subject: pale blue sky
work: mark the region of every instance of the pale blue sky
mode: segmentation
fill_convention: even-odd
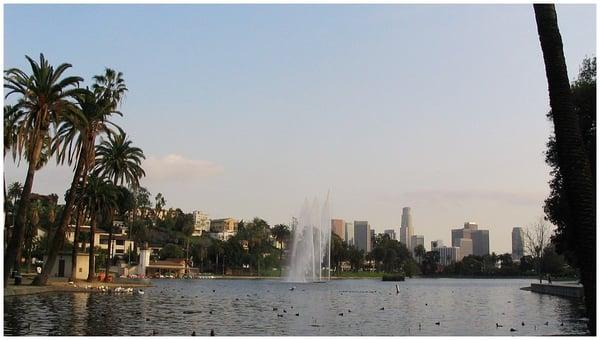
[[[530,224],[541,214],[549,177],[543,154],[551,126],[545,117],[548,108],[547,87],[532,6],[526,5],[72,5],[4,5],[4,67],[26,67],[24,55],[37,56],[42,51],[52,63],[69,62],[74,65],[72,72],[88,80],[108,66],[123,72],[130,91],[122,108],[125,117],[116,120],[146,152],[148,176],[142,183],[154,194],[164,192],[168,206],[204,210],[214,218],[230,216],[247,219],[258,215],[273,223],[287,223],[299,210],[304,198],[332,192],[334,217],[369,221],[377,231],[399,226],[402,206],[412,206],[416,233],[425,235],[427,247],[434,238],[450,243],[450,229],[468,220],[490,230],[491,251],[510,251],[511,227]],[[596,6],[558,5],[557,10],[571,80],[575,78],[582,58],[596,54]],[[70,179],[69,170],[50,166],[38,173],[33,191],[63,195]],[[7,181],[23,180],[26,169],[6,162]]]

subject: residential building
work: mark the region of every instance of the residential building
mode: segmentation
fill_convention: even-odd
[[[210,237],[224,241],[229,239],[234,236],[237,232],[237,227],[238,221],[232,218],[225,218],[223,219],[214,219],[210,221],[210,234],[209,232]]]
[[[414,253],[415,248],[419,245],[422,245],[424,248],[424,236],[422,235],[413,235],[410,242],[412,249],[409,249],[414,255],[415,251]]]
[[[354,245],[354,224],[352,223],[346,223],[345,226],[345,237],[344,239],[349,247]]]
[[[130,250],[135,249],[134,241],[132,240],[125,234],[123,229],[118,227],[113,227],[113,235],[111,244],[111,257],[122,257]],[[97,227],[94,236],[94,245],[104,250],[108,250],[109,232]],[[74,239],[75,225],[69,225],[65,235],[66,240],[74,244],[75,244]],[[78,242],[76,246],[81,247],[85,244],[86,248],[84,251],[88,252],[89,246],[89,240],[85,242]],[[90,233],[90,226],[86,225],[82,225],[80,228],[80,232]]]
[[[438,257],[440,258],[439,263],[445,266],[449,265],[458,261],[459,261],[460,252],[460,248],[456,247],[455,247],[438,246],[433,250],[438,252],[440,256]]]
[[[401,226],[400,231],[400,237],[399,241],[405,245],[409,249],[413,249],[412,245],[410,244],[413,233],[413,224],[411,212],[411,207],[404,207],[402,210]]]
[[[365,254],[371,252],[371,235],[370,226],[368,221],[354,221],[354,241],[355,245],[358,249],[363,250]]]
[[[520,260],[524,255],[524,233],[522,228],[520,227],[514,227],[512,230],[512,257],[513,261],[520,261]]]
[[[346,230],[345,232],[346,225],[344,220],[340,219],[332,219],[331,222],[331,228],[332,232],[338,236],[343,240],[345,239],[346,235]]]
[[[388,230],[384,230],[384,234],[388,235],[390,239],[395,240],[397,240],[396,235],[396,231],[393,229],[386,229]]]
[[[201,211],[193,211],[194,230],[192,234],[192,236],[202,236],[202,233],[206,233],[210,232],[210,228],[211,222],[209,218],[209,215]]]

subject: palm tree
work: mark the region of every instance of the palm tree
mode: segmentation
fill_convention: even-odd
[[[93,92],[87,89],[74,96],[76,103],[72,108],[77,114],[62,120],[51,148],[56,152],[58,162],[71,164],[75,161],[76,165],[70,189],[66,193],[65,204],[59,225],[55,232],[42,273],[34,280],[34,284],[45,285],[48,279],[48,275],[52,272],[58,252],[64,243],[65,232],[70,222],[76,200],[76,187],[80,185],[84,188],[88,172],[94,166],[95,158],[95,146],[97,135],[114,133],[110,126],[117,126],[108,120],[113,113],[121,116],[120,112],[112,110],[113,104],[104,98],[103,93],[98,90]],[[76,269],[77,248],[73,246],[72,269]],[[80,223],[76,223],[75,240],[78,236]],[[81,218],[79,212],[77,218]]]
[[[103,176],[112,179],[114,186],[121,185],[126,183],[133,187],[139,187],[139,179],[146,175],[141,166],[142,161],[145,157],[142,150],[139,148],[132,146],[132,141],[127,139],[126,132],[122,131],[118,134],[112,134],[108,136],[108,140],[104,140],[97,147],[96,153],[97,157],[96,161],[97,165],[95,171],[99,176]],[[106,266],[106,278],[108,278],[109,265],[111,256],[112,238],[113,230],[111,222],[109,225],[108,255],[109,259]]]
[[[89,265],[88,281],[93,281],[95,276],[95,260],[94,253],[95,247],[94,236],[96,232],[96,227],[99,220],[112,212],[117,205],[117,188],[107,179],[93,174],[89,176],[86,186],[81,194],[83,202],[89,211],[91,220],[90,227]]]
[[[574,110],[573,100],[564,56],[562,40],[559,29],[554,5],[548,4],[535,4],[534,8],[539,37],[544,59],[557,148],[559,171],[564,181],[564,186],[568,203],[571,210],[571,219],[569,225],[573,230],[574,239],[577,243],[575,250],[580,265],[586,308],[589,320],[588,327],[592,335],[596,335],[596,312],[595,308],[596,294],[596,211],[595,182],[584,145],[577,116]]]
[[[29,273],[31,270],[31,256],[33,245],[34,240],[37,235],[37,229],[39,225],[40,219],[40,213],[42,209],[42,205],[39,200],[35,200],[31,205],[29,213],[29,222],[27,228],[25,232],[25,250],[27,261],[27,272]]]
[[[62,77],[64,72],[72,66],[67,63],[60,64],[55,70],[41,54],[39,63],[26,56],[31,68],[31,75],[16,68],[11,68],[5,72],[5,88],[9,90],[6,95],[7,99],[12,94],[20,95],[14,108],[24,111],[23,119],[19,123],[19,138],[23,143],[28,161],[28,168],[14,227],[13,233],[6,250],[4,260],[4,283],[6,287],[15,259],[20,259],[24,235],[27,212],[29,205],[29,199],[33,184],[35,173],[38,169],[44,141],[49,137],[51,124],[57,122],[71,104],[68,100],[80,90],[76,86],[84,79],[74,76]]]

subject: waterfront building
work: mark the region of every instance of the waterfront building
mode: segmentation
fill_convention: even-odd
[[[133,250],[135,245],[133,240],[129,239],[122,228],[118,227],[113,227],[113,235],[111,245],[111,258],[116,256],[119,257],[123,257],[129,250]],[[97,227],[94,236],[94,244],[101,249],[108,250],[108,246],[109,232]],[[74,242],[75,225],[69,225],[65,234],[65,239],[73,244],[77,244],[78,248],[82,246],[81,242]],[[90,225],[80,225],[80,232],[90,232]],[[87,252],[89,249],[89,242],[85,242],[86,247],[83,251]]]
[[[371,252],[371,235],[370,226],[368,221],[354,221],[354,241],[355,245],[358,249],[363,250],[365,254]]]
[[[72,253],[69,251],[64,251],[59,253],[55,260],[55,263],[49,277],[64,277],[69,278],[71,277],[72,263]],[[89,253],[77,252],[77,258],[76,279],[82,280],[86,280],[88,278],[89,270]]]
[[[384,229],[384,234],[388,235],[391,240],[397,240],[396,235],[396,231],[393,229],[386,229],[385,231]]]
[[[331,228],[332,232],[338,236],[343,240],[345,239],[346,235],[346,230],[345,232],[346,225],[345,221],[341,219],[332,219],[331,222]]]
[[[400,237],[399,241],[405,245],[409,250],[413,248],[410,243],[413,235],[413,224],[411,212],[411,207],[404,207],[402,210],[401,226],[400,231]]]
[[[524,255],[524,233],[522,228],[520,227],[514,227],[512,230],[512,257],[513,261],[520,261],[520,260]]]
[[[350,223],[345,223],[345,237],[344,239],[349,247],[354,245],[354,224],[349,222]]]
[[[204,232],[208,233],[210,230],[210,226],[211,222],[209,218],[209,215],[201,211],[193,211],[194,231],[193,230],[192,236],[202,236],[203,231]]]
[[[411,238],[411,242],[410,242],[412,249],[410,249],[414,256],[415,250],[415,249],[418,245],[422,245],[424,247],[425,242],[424,241],[424,236],[422,235],[413,235]]]
[[[459,261],[460,252],[460,248],[456,247],[439,246],[434,249],[433,250],[438,252],[440,256],[438,257],[440,258],[439,263],[445,266],[449,265],[458,261]]]

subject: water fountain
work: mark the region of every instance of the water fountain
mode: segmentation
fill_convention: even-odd
[[[331,234],[330,201],[328,193],[324,203],[320,208],[317,198],[313,200],[311,205],[306,198],[301,209],[298,219],[294,220],[292,227],[292,251],[288,276],[287,280],[291,282],[317,282],[330,279],[330,254]]]

